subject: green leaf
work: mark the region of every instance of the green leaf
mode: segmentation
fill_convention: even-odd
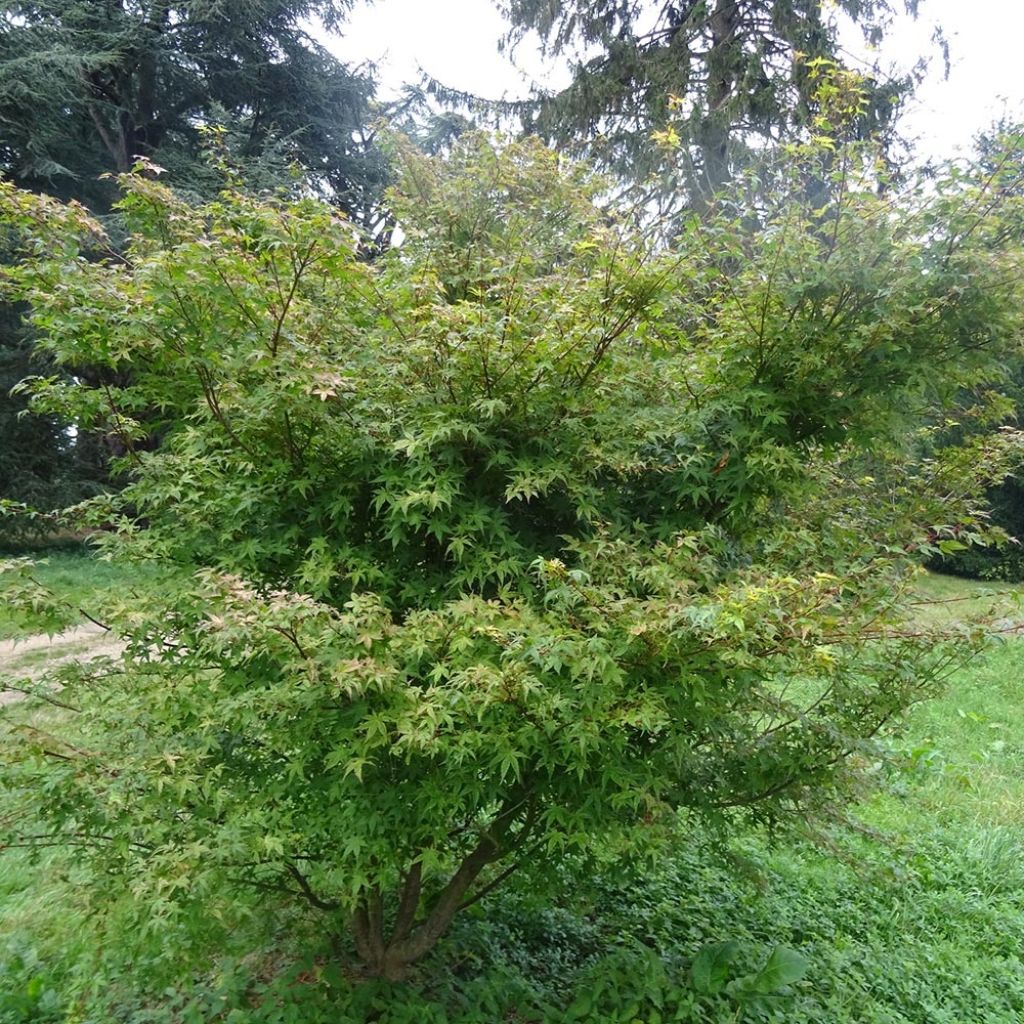
[[[752,990],[760,994],[769,994],[777,992],[787,986],[793,984],[803,978],[809,968],[809,961],[802,955],[796,951],[784,946],[777,946],[773,950],[767,962],[753,978]]]
[[[698,953],[691,966],[690,972],[694,987],[699,993],[712,995],[716,994],[723,989],[728,978],[730,965],[741,947],[735,939],[704,946]]]

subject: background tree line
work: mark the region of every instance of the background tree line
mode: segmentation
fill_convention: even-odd
[[[80,203],[109,222],[120,190],[115,179],[141,157],[166,170],[178,189],[198,200],[214,196],[230,177],[254,191],[281,188],[323,196],[348,215],[363,234],[367,251],[387,242],[379,198],[387,178],[386,162],[373,141],[375,110],[372,69],[345,67],[307,29],[311,18],[336,31],[351,7],[349,0],[268,0],[168,2],[164,0],[46,0],[40,3],[8,3],[0,16],[0,172],[19,187]],[[110,446],[102,439],[68,432],[66,422],[26,412],[25,397],[9,393],[21,378],[54,370],[37,352],[16,308],[7,306],[0,327],[0,496],[44,509],[65,505],[106,485]]]

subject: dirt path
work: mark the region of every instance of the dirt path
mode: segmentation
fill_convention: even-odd
[[[93,623],[71,628],[52,637],[45,634],[0,641],[0,705],[21,698],[21,692],[3,689],[4,677],[37,678],[45,667],[67,662],[90,660],[95,657],[115,655],[121,650],[121,641]]]

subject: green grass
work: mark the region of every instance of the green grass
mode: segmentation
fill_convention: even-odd
[[[911,609],[912,618],[923,625],[944,626],[971,619],[1024,619],[1024,590],[1007,583],[977,581],[925,571],[915,581],[915,602]]]
[[[52,595],[58,599],[54,602],[44,600],[37,612],[28,612],[18,609],[11,603],[0,600],[0,639],[45,632],[54,632],[86,621],[83,612],[93,615],[98,614],[106,600],[123,598],[134,590],[151,589],[159,585],[159,573],[155,568],[139,565],[113,564],[98,557],[86,548],[45,551],[32,554],[31,578],[39,584],[41,596]]]
[[[750,832],[723,847],[699,829],[681,828],[677,847],[657,865],[604,873],[583,883],[567,874],[565,889],[553,900],[525,890],[493,897],[460,922],[439,956],[422,967],[417,986],[351,985],[314,941],[314,959],[305,961],[296,952],[310,941],[299,921],[275,918],[256,897],[251,924],[233,933],[212,928],[190,964],[173,960],[169,937],[142,935],[127,912],[102,926],[89,910],[72,856],[58,851],[35,863],[19,850],[0,856],[0,1024],[364,1024],[498,1024],[530,1021],[665,1024],[670,1020],[728,1024],[1019,1024],[1024,1015],[1024,636],[1011,637],[956,673],[943,697],[913,709],[903,730],[888,737],[895,757],[875,796],[853,811],[859,827],[835,825],[815,839]],[[811,965],[805,977],[784,997],[744,1011],[726,996],[696,996],[687,968],[702,945],[738,940],[737,972],[755,970],[779,944],[800,951]],[[984,611],[996,590],[1000,616],[1016,614],[1006,590],[930,575],[919,584],[926,615],[956,616]],[[59,557],[41,572],[50,583],[69,582],[83,603],[126,586],[153,585],[98,562]]]
[[[952,677],[943,698],[918,706],[909,716],[906,733],[896,744],[904,760],[905,776],[903,783],[871,804],[871,817],[890,827],[919,825],[940,817],[950,827],[1024,826],[1024,637],[1005,640]]]

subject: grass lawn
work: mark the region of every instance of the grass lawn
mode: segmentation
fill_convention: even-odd
[[[37,614],[18,612],[8,604],[0,602],[0,640],[43,632],[54,632],[86,621],[83,611],[92,615],[98,614],[109,599],[125,599],[135,590],[155,587],[160,579],[157,570],[144,566],[115,565],[92,555],[84,547],[54,550],[32,555],[34,563],[30,576],[39,584],[42,592],[60,596],[56,605],[41,606]]]
[[[92,917],[73,856],[58,850],[37,861],[17,849],[0,855],[0,1024],[364,1024],[494,1024],[526,1021],[655,1024],[678,1021],[732,1024],[761,1021],[821,1024],[1021,1024],[1024,1009],[1024,637],[1008,636],[953,677],[943,698],[913,709],[903,731],[890,737],[895,762],[881,775],[878,793],[853,810],[854,822],[811,837],[746,834],[724,847],[682,823],[677,848],[659,864],[605,872],[582,884],[574,878],[554,901],[528,893],[497,895],[458,924],[445,949],[422,969],[419,987],[351,986],[325,959],[301,962],[302,922],[267,913],[266,901],[253,897],[253,916],[231,931],[212,922],[193,965],[177,961],[169,934],[147,934],[127,911],[102,923]],[[808,974],[787,994],[743,1006],[726,996],[696,997],[687,968],[702,945],[737,940],[736,973],[755,970],[778,945],[798,950],[809,962]],[[73,604],[85,607],[155,581],[93,560],[59,554],[37,573],[41,582],[71,590]],[[1008,588],[928,575],[921,580],[917,615],[959,618],[997,604],[997,616],[1018,615]],[[33,623],[0,616],[0,630],[31,630]]]
[[[976,581],[924,571],[915,581],[916,603],[912,613],[919,622],[936,625],[952,624],[972,617],[1017,618],[1024,619],[1024,590],[1007,583]]]

